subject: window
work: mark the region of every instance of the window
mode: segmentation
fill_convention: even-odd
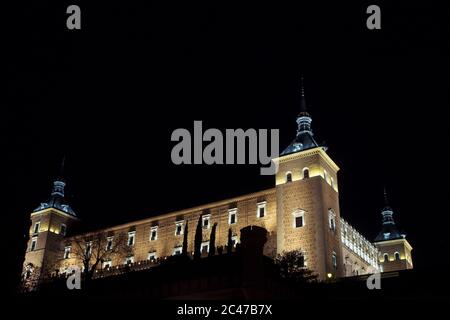
[[[32,238],[32,239],[30,247],[30,251],[32,251],[36,250],[37,242],[37,237],[36,237]]]
[[[332,176],[330,179],[330,181],[331,187],[334,188],[334,180]]]
[[[64,236],[66,235],[66,232],[67,228],[65,224],[61,224],[60,229],[60,234]]]
[[[85,252],[87,256],[90,256],[92,251],[92,242],[87,242],[86,245]]]
[[[304,212],[306,211],[301,210],[297,210],[293,212],[293,219],[294,217],[293,226],[295,228],[299,228],[304,226]]]
[[[235,236],[232,236],[232,241],[233,247],[237,247],[236,246],[238,242],[238,238],[235,234]]]
[[[175,247],[173,251],[173,255],[181,255],[182,253],[182,248],[181,246],[179,247]]]
[[[154,227],[152,227],[150,233],[150,241],[154,241],[157,240],[157,233],[158,227],[156,226]]]
[[[389,258],[389,256],[386,252],[383,256],[384,258],[384,262],[388,262]]]
[[[333,209],[329,209],[328,211],[329,215],[329,227],[331,231],[335,231],[336,229],[336,216]]]
[[[113,246],[113,237],[107,237],[106,249],[107,251],[112,250]]]
[[[286,182],[292,182],[292,173],[291,172],[287,172],[286,175]]]
[[[125,265],[128,265],[134,263],[134,256],[130,256],[126,258],[125,261]]]
[[[133,232],[129,232],[128,235],[128,240],[127,242],[128,246],[133,246],[135,242],[135,231],[131,231]]]
[[[233,224],[237,223],[237,209],[235,208],[233,209],[228,210],[229,216],[229,217],[228,221],[230,225]]]
[[[299,258],[299,266],[302,268],[306,267],[305,259],[304,255],[301,255]]]
[[[309,168],[304,168],[303,171],[303,179],[308,179],[309,177]]]
[[[40,226],[40,222],[36,222],[33,229],[33,234],[37,234],[39,232]]]
[[[337,256],[335,252],[333,252],[332,255],[332,265],[334,269],[337,269]]]
[[[389,231],[388,233],[383,233],[384,239],[389,239],[390,235]]]
[[[399,252],[395,252],[394,254],[395,260],[400,260],[400,256]]]
[[[182,235],[183,233],[183,221],[178,221],[180,222],[176,222],[175,233],[175,235]]]
[[[209,241],[205,242],[202,242],[201,247],[201,251],[202,255],[204,253],[208,253],[209,251]]]
[[[148,254],[148,258],[147,259],[152,262],[155,262],[157,258],[156,253],[157,252],[151,252]]]
[[[71,246],[66,246],[64,250],[64,259],[69,259],[70,257],[71,250]]]
[[[204,229],[208,229],[210,225],[210,216],[209,214],[207,215],[203,215],[202,218],[202,228]]]
[[[110,260],[106,260],[108,261],[104,261],[103,264],[103,269],[110,269],[112,266],[112,261]]]
[[[266,202],[264,201],[265,202],[261,202],[257,204],[257,217],[259,218],[263,218],[265,216],[266,210]]]
[[[327,173],[327,171],[325,170],[323,171],[324,175],[324,180],[327,181],[328,181],[327,178],[328,178]]]

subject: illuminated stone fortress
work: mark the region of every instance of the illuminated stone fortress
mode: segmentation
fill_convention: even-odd
[[[182,253],[185,228],[188,224],[187,243],[187,252],[194,252],[194,234],[199,220],[202,226],[202,237],[201,249],[204,254],[209,251],[211,229],[215,227],[215,243],[218,248],[238,244],[241,229],[250,225],[264,227],[267,231],[267,241],[264,247],[264,254],[273,258],[284,252],[300,249],[304,254],[305,267],[317,273],[320,279],[346,277],[378,272],[399,270],[412,268],[411,247],[404,235],[399,233],[394,222],[392,209],[387,204],[382,211],[382,230],[372,243],[341,217],[337,173],[339,168],[326,152],[326,148],[318,144],[314,138],[311,126],[312,119],[307,111],[304,91],[302,88],[299,114],[297,118],[298,129],[295,139],[280,155],[278,172],[275,177],[275,187],[269,189],[179,211],[155,216],[89,233],[74,235],[68,233],[79,221],[76,214],[66,202],[64,196],[65,179],[60,178],[55,181],[50,198],[31,213],[30,237],[25,255],[24,274],[25,279],[33,274],[42,277],[49,272],[63,273],[70,265],[83,265],[75,253],[75,238],[94,239],[96,234],[103,234],[106,238],[103,245],[111,249],[120,236],[125,237],[128,254],[116,255],[104,259],[95,267],[99,270],[112,270],[121,268],[125,265],[150,267],[165,257]],[[84,250],[91,250],[89,243]]]

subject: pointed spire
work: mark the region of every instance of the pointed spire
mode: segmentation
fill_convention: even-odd
[[[314,148],[319,146],[313,137],[313,133],[311,127],[312,119],[307,111],[306,95],[305,92],[304,79],[305,78],[301,77],[300,88],[300,112],[297,117],[296,121],[298,126],[296,136],[294,140],[280,155],[285,155],[304,150]]]
[[[384,207],[381,212],[382,218],[382,229],[374,241],[381,241],[397,239],[402,237],[397,228],[394,221],[393,216],[393,211],[388,202],[388,198],[387,194],[386,187],[384,187],[384,193],[383,191],[384,199]]]
[[[59,174],[55,180],[53,181],[53,185],[50,197],[46,202],[41,203],[39,207],[38,207],[33,211],[35,212],[49,208],[54,208],[60,210],[73,216],[77,216],[73,210],[70,206],[66,201],[65,196],[65,187],[66,185],[64,177],[65,163],[65,156],[63,156],[59,172]]]
[[[63,155],[61,163],[60,170],[58,178],[58,180],[64,180],[65,165],[65,161],[66,157],[67,156]]]
[[[307,107],[305,93],[304,78],[302,75],[301,80],[301,85],[300,83],[301,88],[300,105],[300,112],[299,117],[302,116],[309,116],[309,114],[307,112]]]

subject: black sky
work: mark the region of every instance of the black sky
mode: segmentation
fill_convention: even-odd
[[[416,268],[437,266],[438,261],[429,257],[439,255],[447,236],[444,222],[447,214],[445,209],[447,170],[446,152],[448,93],[448,33],[446,12],[430,1],[404,5],[382,4],[382,30],[370,31],[365,27],[365,8],[372,3],[300,5],[205,3],[171,5],[111,3],[96,6],[81,1],[82,28],[79,32],[65,29],[67,3],[40,2],[17,8],[6,39],[12,49],[5,61],[7,84],[1,119],[1,145],[6,154],[3,223],[9,224],[7,253],[12,256],[7,265],[12,274],[20,270],[31,211],[48,196],[62,156],[66,156],[67,193],[73,207],[89,229],[146,217],[272,187],[274,178],[259,176],[259,166],[175,166],[170,162],[171,132],[180,127],[192,130],[193,120],[202,120],[205,128],[280,128],[280,148],[286,147],[295,135],[300,74],[306,78],[306,92],[316,139],[327,143],[330,155],[340,167],[339,182],[342,216],[371,240],[381,227],[382,189],[386,185],[398,226],[406,232],[413,247]]]

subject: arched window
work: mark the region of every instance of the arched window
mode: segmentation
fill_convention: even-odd
[[[287,172],[286,175],[286,182],[292,182],[292,173],[291,172]]]
[[[304,179],[308,179],[309,177],[309,168],[304,168],[303,171],[303,177]]]
[[[395,252],[394,254],[395,260],[400,260],[400,256],[399,252]]]
[[[389,257],[387,253],[385,253],[384,256],[384,262],[387,262],[389,259]]]

